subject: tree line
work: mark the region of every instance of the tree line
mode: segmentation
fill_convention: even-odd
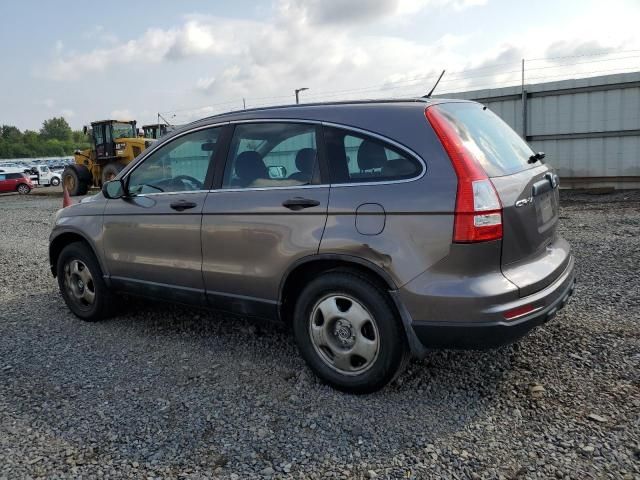
[[[81,131],[74,131],[63,117],[55,117],[44,121],[39,131],[27,130],[23,132],[15,126],[5,125],[0,126],[0,159],[66,156],[72,155],[75,150],[89,148],[91,139]]]

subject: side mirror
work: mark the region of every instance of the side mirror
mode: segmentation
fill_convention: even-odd
[[[117,199],[126,196],[126,190],[123,179],[117,179],[106,182],[102,185],[102,192],[104,196],[108,199]]]

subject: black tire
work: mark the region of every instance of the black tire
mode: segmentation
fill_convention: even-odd
[[[374,282],[364,275],[352,271],[336,270],[323,274],[309,283],[302,292],[296,302],[293,325],[295,338],[301,354],[313,372],[322,380],[338,389],[352,393],[369,393],[379,390],[397,377],[405,367],[409,356],[409,350],[401,321],[387,293]],[[324,355],[321,348],[314,346],[311,331],[320,304],[328,298],[339,298],[342,294],[355,300],[370,316],[374,324],[378,343],[376,355],[362,373],[352,372],[346,374],[329,365],[327,359],[331,355]],[[347,347],[344,351],[347,356],[352,349]],[[327,325],[327,331],[335,328]],[[335,339],[342,341],[336,333]],[[338,343],[340,348],[345,346]]]
[[[101,176],[102,184],[106,183],[106,182],[114,179],[120,172],[124,167],[124,165],[116,162],[112,162],[104,166]]]
[[[92,322],[108,318],[115,313],[115,305],[114,296],[105,284],[102,271],[94,254],[88,245],[82,242],[74,242],[64,247],[58,258],[56,268],[57,278],[60,291],[69,309],[78,317],[83,320]],[[92,283],[86,282],[86,289],[91,288],[95,299],[90,303],[80,301],[74,294],[74,290],[68,283],[68,278],[66,268],[79,260],[89,271]]]
[[[57,177],[53,177],[51,180],[50,185],[52,186],[56,186],[60,185],[60,179]]]
[[[31,189],[27,184],[22,183],[17,186],[16,191],[21,195],[25,195],[30,193]]]
[[[87,193],[89,186],[88,182],[81,176],[77,169],[72,165],[65,168],[62,175],[62,183],[69,193],[70,196],[79,196],[84,195]]]

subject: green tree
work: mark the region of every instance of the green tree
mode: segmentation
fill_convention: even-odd
[[[72,131],[66,120],[62,117],[55,117],[48,120],[45,120],[41,129],[40,134],[44,140],[52,140],[67,141],[72,139]]]
[[[23,133],[16,126],[4,125],[0,126],[0,158],[23,158],[45,156],[63,156],[72,155],[76,149],[82,150],[90,148],[90,138],[81,131],[72,131],[63,117],[46,120],[43,124],[42,129],[38,132],[27,130]]]
[[[0,126],[1,135],[0,136],[6,141],[13,143],[20,142],[22,139],[22,133],[17,127],[13,126],[5,125]]]

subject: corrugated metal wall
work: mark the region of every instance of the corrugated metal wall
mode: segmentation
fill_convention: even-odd
[[[471,99],[484,103],[524,137],[536,151],[544,151],[547,155],[546,161],[556,167],[565,186],[613,186],[617,188],[640,188],[640,72],[525,85],[526,101],[523,101],[521,87],[511,87],[441,95],[442,97]],[[523,123],[523,105],[525,105],[526,117]]]

